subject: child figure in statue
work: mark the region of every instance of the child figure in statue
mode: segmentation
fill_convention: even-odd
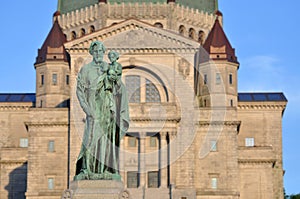
[[[122,81],[121,83],[122,69],[122,65],[116,61],[119,59],[119,53],[118,53],[114,51],[110,51],[108,54],[108,57],[111,62],[109,65],[108,76],[108,80],[109,78],[111,85],[109,85],[113,88],[112,90],[115,95],[119,87],[120,88]],[[113,85],[116,84],[116,86]]]

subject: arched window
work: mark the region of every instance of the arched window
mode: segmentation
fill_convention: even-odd
[[[146,79],[146,102],[159,102],[161,101],[159,92],[157,88],[150,80]]]
[[[72,31],[71,34],[71,40],[72,40],[76,39],[77,36],[75,31]]]
[[[95,32],[95,28],[92,24],[89,29],[89,33],[91,33]]]
[[[134,75],[130,75],[125,77],[125,83],[127,91],[128,97],[130,103],[140,103],[140,99],[141,95],[140,96],[141,85],[140,76]]]
[[[127,91],[128,97],[130,103],[138,103],[142,102],[153,103],[157,103],[161,102],[161,97],[159,91],[154,83],[148,79],[137,75],[127,75],[125,78],[125,83]]]
[[[153,25],[158,28],[163,28],[163,24],[159,22],[157,22]]]
[[[192,28],[190,28],[189,31],[189,38],[194,39],[196,39],[196,33],[194,29]]]
[[[186,35],[186,30],[185,26],[181,25],[179,28],[179,34],[184,35]]]
[[[201,30],[200,30],[198,34],[198,42],[201,44],[205,43],[204,42],[205,33]]]
[[[83,27],[80,31],[80,35],[81,37],[85,35],[86,33],[85,29]]]

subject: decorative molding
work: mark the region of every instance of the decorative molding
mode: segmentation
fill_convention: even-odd
[[[187,53],[195,53],[199,47],[199,43],[193,40],[184,37],[175,33],[162,29],[155,27],[150,24],[134,19],[129,19],[116,25],[108,27],[81,38],[68,42],[65,45],[66,49],[71,53],[84,53],[88,52],[89,46],[92,41],[98,40],[103,41],[108,50],[116,50],[122,53],[172,53],[176,52]]]
[[[181,118],[148,118],[136,117],[132,117],[131,116],[130,121],[137,122],[151,122],[149,121],[154,122],[166,122],[179,123],[181,120]]]
[[[241,121],[200,121],[196,123],[197,125],[202,126],[211,126],[209,125],[218,126],[235,126],[239,127],[241,123]]]
[[[241,121],[200,121],[195,123],[197,124],[196,125],[201,127],[199,128],[213,128],[210,130],[214,130],[214,129],[218,131],[223,129],[223,127],[225,127],[230,130],[232,131],[232,130],[236,131],[237,134],[239,134],[240,129]]]
[[[35,128],[40,127],[68,127],[69,123],[67,122],[60,122],[50,121],[48,122],[25,122],[25,125],[28,130],[30,126],[31,127],[37,127]]]
[[[8,106],[10,105],[0,106],[0,111],[18,111],[22,110],[22,111],[26,110],[24,111],[29,111],[30,108],[34,108],[33,107],[32,103],[31,105],[16,105]]]
[[[196,195],[199,196],[208,196],[206,197],[213,196],[233,196],[234,198],[238,197],[239,199],[240,194],[239,192],[229,191],[221,190],[205,191],[207,190],[196,189]]]
[[[18,164],[22,165],[26,163],[27,165],[27,160],[0,160],[0,164],[13,165]]]
[[[255,146],[251,147],[243,146],[238,146],[238,150],[244,151],[245,150],[251,150],[249,151],[256,150],[273,150],[273,147],[271,146]]]
[[[185,53],[190,54],[194,53],[199,49],[195,48],[165,48],[161,49],[157,48],[148,48],[138,49],[120,48],[111,48],[107,47],[107,49],[108,51],[113,50],[120,52],[122,54],[145,54],[143,53],[152,54],[156,54],[175,53]],[[88,52],[88,48],[71,48],[73,49],[68,49],[69,53],[73,54],[74,53],[86,53]]]
[[[97,4],[86,7],[79,10],[74,11],[64,14],[61,15],[57,17],[60,25],[64,31],[64,29],[66,29],[70,28],[75,27],[96,21],[98,16],[98,4]]]
[[[241,164],[270,164],[275,165],[276,161],[276,159],[238,159],[238,163]]]
[[[277,110],[282,110],[286,108],[286,105],[280,104],[271,104],[273,105],[269,104],[238,104],[238,109],[242,110],[251,109],[261,110],[264,109],[268,109],[272,110],[270,109]]]

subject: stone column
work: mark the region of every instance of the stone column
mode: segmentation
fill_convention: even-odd
[[[169,145],[170,151],[170,163],[169,161],[170,167],[170,184],[175,184],[176,174],[176,163],[175,163],[177,151],[176,152],[176,147],[177,147],[175,143],[174,145],[174,141],[176,138],[176,133],[175,131],[173,132],[169,132],[169,141],[170,139],[169,143],[170,147]]]
[[[160,163],[160,170],[161,178],[160,176],[161,187],[163,188],[167,188],[168,184],[168,154],[167,137],[167,132],[161,132],[160,135],[160,147],[161,145],[160,152],[160,158],[161,156]]]
[[[146,132],[140,132],[139,135],[139,152],[138,150],[139,156],[139,174],[140,178],[139,182],[140,182],[139,186],[142,187],[146,186],[146,174],[145,156],[145,148]]]

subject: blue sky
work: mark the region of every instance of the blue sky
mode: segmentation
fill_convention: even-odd
[[[285,1],[273,0],[245,0],[241,1],[231,0],[219,0],[219,7],[224,16],[224,29],[232,45],[235,49],[240,63],[239,76],[239,91],[283,91],[289,100],[283,119],[283,146],[284,168],[286,171],[284,179],[285,187],[288,194],[300,192],[300,188],[299,184],[300,180],[300,152],[299,148],[300,134],[297,126],[300,110],[300,90],[298,86],[300,67],[299,61],[300,55],[299,51],[300,42],[299,38],[300,32],[299,24],[300,14],[298,10],[300,6],[300,1],[296,0]],[[56,0],[47,1],[33,0],[28,1],[3,1],[0,15],[1,19],[0,48],[1,61],[0,84],[0,93],[23,92],[35,92],[35,71],[33,65],[37,53],[37,49],[41,47],[52,25],[52,16],[56,9],[57,4]]]

